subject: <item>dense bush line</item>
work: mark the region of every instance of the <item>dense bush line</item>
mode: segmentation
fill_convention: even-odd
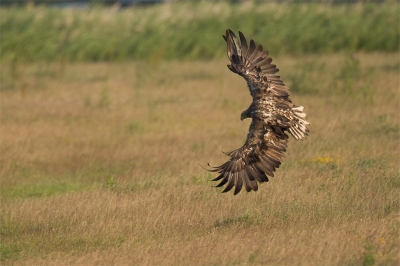
[[[0,9],[1,42],[1,60],[36,61],[51,61],[55,60],[84,61],[139,59],[202,59],[219,58],[225,55],[225,45],[221,36],[227,27],[235,31],[241,30],[248,36],[261,43],[274,54],[285,53],[293,54],[368,51],[397,51],[399,46],[399,4],[394,2],[345,5],[254,3],[247,2],[242,4],[218,3],[169,3],[152,6],[120,10],[109,8],[94,8],[85,10],[48,8],[44,7],[4,8]]]

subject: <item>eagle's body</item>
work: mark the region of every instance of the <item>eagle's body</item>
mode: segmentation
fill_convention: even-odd
[[[256,47],[255,43],[251,39],[249,47],[243,34],[239,32],[240,42],[231,30],[227,30],[226,36],[223,36],[227,43],[228,57],[232,63],[228,67],[231,71],[243,77],[247,82],[253,100],[248,109],[242,112],[240,119],[251,118],[252,120],[246,142],[242,147],[226,154],[232,158],[222,165],[209,170],[220,174],[213,181],[221,180],[217,187],[227,184],[224,193],[235,187],[234,194],[239,193],[243,185],[248,193],[250,190],[258,191],[258,183],[268,182],[268,176],[274,176],[273,172],[278,168],[283,160],[288,141],[287,131],[297,140],[305,139],[309,131],[306,127],[309,123],[304,119],[306,115],[303,111],[304,107],[293,105],[289,97],[289,90],[275,73],[279,71],[268,56],[268,52],[260,45]]]

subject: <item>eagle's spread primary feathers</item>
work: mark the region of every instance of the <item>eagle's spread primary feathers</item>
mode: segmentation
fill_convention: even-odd
[[[227,43],[227,53],[231,64],[227,66],[231,71],[243,77],[246,81],[253,99],[248,109],[242,112],[240,119],[251,118],[252,120],[245,144],[240,148],[225,154],[231,157],[229,161],[217,167],[213,167],[210,171],[220,174],[212,181],[221,180],[217,187],[226,186],[223,192],[230,191],[233,187],[235,195],[240,192],[243,186],[247,192],[258,190],[258,183],[267,182],[269,176],[274,176],[273,172],[278,168],[283,160],[288,141],[288,135],[284,132],[289,132],[297,140],[305,139],[309,131],[307,127],[308,123],[305,119],[306,115],[303,111],[304,107],[293,105],[289,97],[289,91],[276,73],[279,71],[268,56],[268,51],[263,49],[261,45],[256,46],[253,40],[248,44],[243,34],[239,31],[240,42],[232,31],[228,29],[224,38]]]

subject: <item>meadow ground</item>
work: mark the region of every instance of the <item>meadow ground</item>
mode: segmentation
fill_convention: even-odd
[[[272,55],[284,81],[291,88],[293,101],[306,107],[311,132],[307,141],[297,142],[291,137],[285,161],[268,183],[261,185],[257,193],[221,194],[221,189],[212,188],[211,175],[199,166],[218,165],[228,158],[220,152],[239,148],[244,142],[250,121],[239,121],[240,114],[251,102],[244,80],[226,69],[227,60],[180,62],[153,61],[109,63],[68,63],[2,64],[0,163],[1,185],[1,263],[5,265],[298,265],[400,265],[399,214],[400,179],[399,174],[399,54],[367,53],[287,57]]]

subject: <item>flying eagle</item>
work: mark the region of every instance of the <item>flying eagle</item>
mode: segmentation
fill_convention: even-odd
[[[289,138],[286,132],[290,132],[296,140],[302,140],[306,138],[309,131],[307,127],[308,123],[305,119],[306,115],[303,111],[304,107],[294,105],[289,97],[289,90],[276,73],[280,70],[273,64],[268,52],[260,45],[256,46],[253,40],[248,44],[243,34],[239,32],[240,42],[232,31],[228,29],[223,37],[227,44],[227,53],[231,64],[227,66],[231,71],[243,77],[246,81],[251,95],[253,99],[248,109],[242,112],[240,119],[252,118],[252,120],[245,144],[240,148],[225,154],[231,157],[230,160],[220,166],[207,170],[220,174],[211,181],[221,180],[217,187],[226,186],[223,192],[227,192],[234,188],[234,195],[240,192],[243,186],[247,192],[258,190],[258,183],[268,182],[268,176],[274,177],[274,172],[280,165],[283,160]]]

